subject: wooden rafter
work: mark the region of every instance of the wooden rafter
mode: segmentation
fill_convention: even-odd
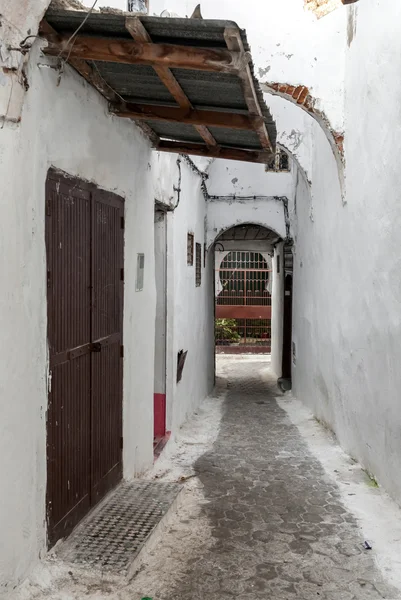
[[[238,73],[242,86],[246,103],[251,114],[253,115],[262,116],[261,108],[259,103],[254,85],[251,71],[248,62],[242,70]],[[224,34],[226,43],[229,50],[241,54],[245,53],[239,29],[237,28],[226,28]],[[273,152],[273,150],[265,122],[263,120],[255,129],[260,141],[262,147],[271,152]]]
[[[238,130],[252,130],[260,126],[264,122],[263,117],[255,117],[248,114],[236,113],[199,109],[193,109],[181,108],[169,106],[126,103],[124,105],[111,106],[112,112],[121,117],[145,120],[152,120],[182,123],[197,126],[223,127]]]
[[[70,57],[69,64],[76,70],[110,102],[115,103],[121,102],[121,98],[108,85],[102,78],[96,70],[83,59],[75,59]],[[50,24],[44,19],[40,22],[39,30],[40,36],[47,37],[50,35],[55,38],[61,39],[60,37]]]
[[[49,34],[44,34],[48,41],[48,45],[44,50],[45,54],[68,56],[72,59],[79,59],[151,66],[162,66],[166,67],[238,74],[250,60],[249,53],[235,52],[222,48],[202,48],[169,44],[160,44],[146,43],[127,40],[76,35],[73,44],[69,43],[70,36],[66,35],[56,36]]]
[[[162,151],[177,153],[189,154],[201,156],[220,158],[241,161],[249,162],[266,163],[271,156],[271,152],[256,150],[246,150],[238,148],[231,148],[220,147],[216,149],[210,148],[205,145],[195,143],[174,141],[161,140],[158,147]]]
[[[76,59],[69,57],[68,63],[90,84],[97,89],[98,92],[109,101],[111,105],[121,105],[122,101],[121,97],[113,90],[101,76],[98,71],[83,59]],[[159,137],[145,122],[138,122],[137,125],[151,141],[153,146],[157,147],[160,141]],[[49,35],[60,38],[54,29],[44,18],[39,25],[39,34],[45,37]]]
[[[192,104],[172,72],[170,68],[162,66],[154,66],[153,68],[163,83],[181,108],[189,110],[193,109]],[[138,17],[126,17],[126,28],[130,33],[134,40],[138,42],[149,43],[153,42],[148,32]],[[217,142],[207,127],[201,124],[194,126],[209,147],[217,147]]]
[[[196,47],[154,43],[139,17],[130,15],[126,20],[126,27],[133,39],[127,40],[76,35],[69,44],[69,35],[60,35],[43,19],[39,33],[48,40],[48,46],[43,50],[46,54],[68,58],[69,63],[76,70],[109,101],[111,112],[118,116],[133,119],[151,140],[154,147],[162,151],[191,154],[250,162],[266,163],[271,157],[272,149],[265,121],[254,86],[252,73],[249,66],[250,54],[244,50],[239,28],[226,28],[224,35],[228,49]],[[233,113],[222,110],[195,109],[182,87],[172,72],[173,68],[230,73],[240,78],[249,113]],[[102,61],[151,66],[179,106],[170,106],[127,103],[104,79],[92,61]],[[153,120],[193,125],[206,144],[161,139],[145,121]],[[219,146],[209,127],[254,131],[258,136],[263,150]]]

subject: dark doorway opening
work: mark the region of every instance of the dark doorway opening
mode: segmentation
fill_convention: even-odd
[[[292,319],[293,297],[293,260],[292,247],[289,245],[284,245],[284,268],[285,272],[284,285],[284,300],[283,323],[283,345],[282,368],[282,378],[291,382],[292,376],[293,348],[292,339]]]

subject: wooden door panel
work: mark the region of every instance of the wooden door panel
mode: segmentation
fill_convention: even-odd
[[[92,270],[93,286],[92,309],[92,339],[96,350],[92,354],[92,486],[94,496],[97,502],[122,476],[122,320],[123,304],[123,202],[121,198],[109,192],[96,190],[93,197],[92,234]]]
[[[49,378],[49,401],[47,417],[47,454],[48,466],[47,505],[49,540],[51,544],[70,532],[74,526],[87,511],[90,504],[90,344],[90,249],[88,242],[90,235],[91,199],[89,190],[77,187],[75,180],[62,177],[57,174],[50,173],[46,186],[46,237],[47,259],[48,312]]]

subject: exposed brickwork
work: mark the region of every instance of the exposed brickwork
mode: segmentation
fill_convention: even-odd
[[[304,0],[305,8],[314,12],[315,15],[319,18],[323,17],[337,8],[342,5],[342,0]]]
[[[342,160],[344,156],[344,133],[333,130],[327,117],[323,112],[316,108],[317,100],[311,95],[308,87],[301,85],[295,85],[284,83],[273,82],[264,84],[277,94],[297,104],[312,115],[316,117],[319,122],[324,124],[330,132]]]
[[[320,18],[328,14],[340,6],[343,5],[353,4],[359,0],[304,0],[305,9],[313,11],[316,16]]]

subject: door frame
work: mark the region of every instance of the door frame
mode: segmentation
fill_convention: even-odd
[[[156,296],[155,319],[155,352],[154,375],[154,443],[165,437],[167,429],[167,284],[167,212],[163,210],[156,204],[154,214],[154,236],[155,258],[155,280]],[[161,249],[161,259],[158,263],[158,254],[156,251],[156,226],[161,224],[162,232],[160,249]],[[159,315],[157,310],[158,298],[158,292],[163,295],[162,315]],[[158,281],[158,266],[161,267],[162,275],[161,289]],[[157,347],[160,347],[160,339],[162,342],[162,353],[157,354]],[[156,363],[156,357],[161,358],[161,365]],[[157,319],[161,316],[160,323]],[[158,333],[160,337],[156,339]],[[160,368],[160,372],[156,371]]]
[[[293,262],[292,245],[285,245],[283,254],[284,256],[284,279],[283,322],[283,341],[282,364],[282,378],[292,380],[292,320],[293,298]]]

